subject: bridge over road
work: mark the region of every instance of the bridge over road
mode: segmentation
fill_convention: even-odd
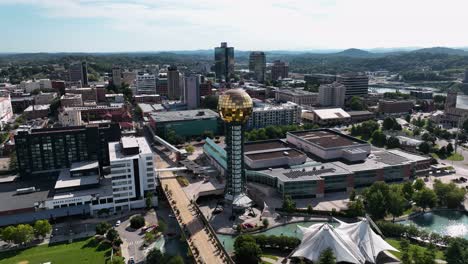
[[[191,202],[174,176],[172,170],[164,170],[164,168],[169,168],[169,164],[159,156],[155,156],[155,159],[160,182],[163,190],[165,194],[181,228],[186,235],[187,241],[197,263],[202,264],[215,264],[234,263],[217,238],[214,231],[209,225],[205,224],[206,220],[199,210],[198,207]]]

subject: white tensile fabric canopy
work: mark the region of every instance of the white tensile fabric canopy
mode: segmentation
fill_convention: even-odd
[[[291,256],[296,257],[302,257],[315,262],[319,260],[320,255],[325,249],[330,248],[333,252],[337,262],[345,262],[361,264],[366,262],[375,263],[378,254],[383,251],[387,250],[398,251],[386,242],[370,228],[369,220],[363,220],[359,222],[350,224],[337,220],[341,224],[335,228],[328,224],[315,224],[309,227],[305,227],[297,226],[303,234],[301,243]]]
[[[275,218],[279,215],[276,213],[271,211],[270,207],[265,203],[267,202],[264,202],[264,208],[261,214],[261,217],[268,217]]]
[[[292,255],[294,257],[303,257],[314,262],[318,261],[322,252],[328,248],[330,248],[333,252],[337,262],[346,262],[360,264],[358,263],[363,263],[363,257],[358,252],[354,252],[349,246],[348,242],[343,240],[331,225],[325,223],[311,226],[311,228],[300,228],[304,235],[301,245],[298,248]]]
[[[364,219],[358,222],[349,224],[336,219],[340,224],[335,230],[344,237],[348,237],[358,248],[361,253],[365,258],[367,262],[375,263],[378,254],[383,251],[389,250],[394,251],[398,251],[373,231],[368,220]]]

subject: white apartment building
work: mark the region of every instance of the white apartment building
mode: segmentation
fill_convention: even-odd
[[[52,82],[48,79],[42,79],[38,80],[34,80],[22,81],[19,86],[24,92],[29,93],[37,89],[52,89]]]
[[[111,171],[113,199],[115,211],[128,210],[135,208],[141,208],[145,207],[145,194],[148,192],[154,192],[156,188],[157,184],[153,161],[153,154],[147,140],[143,137],[122,137],[121,142],[109,142],[109,154]],[[157,201],[155,197],[153,199],[153,205],[157,205]]]
[[[0,125],[3,127],[4,124],[13,117],[13,113],[11,99],[9,95],[5,96],[7,97],[0,97]]]
[[[156,75],[145,74],[143,75],[137,75],[136,80],[136,88],[137,94],[156,94]]]
[[[264,104],[253,108],[252,116],[248,119],[247,124],[247,129],[256,129],[261,128],[272,125],[274,126],[283,125],[287,125],[300,124],[301,120],[301,116],[302,108],[297,104],[292,102],[288,102],[278,105]]]
[[[331,84],[324,84],[320,85],[319,90],[319,102],[320,106],[344,107],[346,91],[346,87],[339,83],[335,82]]]

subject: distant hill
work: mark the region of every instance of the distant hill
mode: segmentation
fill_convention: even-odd
[[[430,48],[425,48],[412,51],[414,53],[421,53],[440,54],[457,55],[464,56],[468,56],[468,52],[464,50],[460,49],[451,48],[443,47],[434,47]]]
[[[354,48],[349,48],[351,49],[347,49],[340,52],[329,54],[334,56],[353,57],[361,58],[374,57],[375,55],[375,54],[368,51],[363,50]]]

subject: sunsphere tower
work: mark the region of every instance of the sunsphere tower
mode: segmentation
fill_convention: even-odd
[[[230,89],[219,97],[218,109],[221,117],[225,123],[225,138],[227,158],[227,172],[225,192],[225,199],[232,202],[233,208],[244,208],[249,207],[252,201],[245,193],[244,151],[244,125],[252,113],[253,107],[253,102],[249,95],[242,89]]]

